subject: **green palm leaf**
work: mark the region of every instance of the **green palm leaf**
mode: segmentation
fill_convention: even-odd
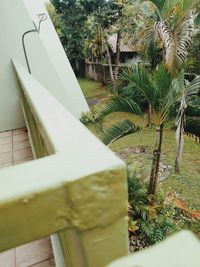
[[[134,65],[127,70],[123,70],[120,74],[120,79],[124,81],[128,81],[133,84],[139,89],[146,99],[151,107],[153,112],[160,115],[159,117],[157,116],[158,122],[157,120],[156,124],[162,124],[165,120],[169,119],[171,112],[174,108],[175,103],[181,95],[184,85],[184,71],[182,70],[177,78],[173,79],[170,74],[164,67],[163,65],[159,65],[152,73],[148,71],[145,66],[141,65]]]
[[[151,0],[151,2],[152,2],[156,5],[160,12],[161,12],[165,4],[165,2],[168,2],[165,0]]]
[[[158,28],[162,42],[165,48],[165,63],[168,70],[172,73],[176,73],[177,70],[180,70],[181,67],[185,62],[187,58],[190,49],[191,49],[193,38],[196,33],[195,21],[196,17],[194,10],[191,10],[186,16],[182,18],[182,20],[178,23],[174,29],[175,30],[172,30],[166,21],[162,21],[158,22]]]
[[[128,81],[131,83],[132,83],[138,87],[138,89],[140,89],[143,94],[148,102],[151,103],[155,96],[154,93],[155,92],[154,89],[155,89],[152,81],[152,77],[144,65],[140,64],[135,64],[137,65],[134,65],[125,70],[122,70],[119,75],[119,79],[123,81]]]
[[[112,127],[105,131],[106,132],[102,135],[101,140],[105,145],[109,145],[115,141],[116,141],[121,138],[127,135],[137,132],[139,129],[138,127],[134,125],[131,121],[127,120],[125,120],[125,121],[118,123]]]
[[[103,106],[99,112],[98,117],[98,119],[101,119],[107,115],[114,112],[128,112],[133,113],[141,116],[142,112],[137,103],[130,99],[129,99],[118,97],[115,98],[111,99],[109,102],[104,105]]]
[[[200,76],[196,76],[190,83],[186,84],[186,100],[189,101],[190,101],[196,97],[200,92]],[[199,104],[200,106],[200,103]]]
[[[173,0],[175,1],[167,0],[163,1],[157,0],[153,0],[149,1],[143,1],[141,4],[141,11],[143,19],[145,42],[147,48],[152,42],[160,46],[160,40],[165,50],[164,56],[167,69],[175,76],[176,76],[178,72],[186,61],[189,52],[192,46],[193,41],[193,37],[197,34],[198,30],[197,25],[196,27],[197,22],[196,18],[198,14],[196,7],[200,0]]]
[[[200,137],[200,117],[186,117],[186,124],[184,129],[186,133],[190,133],[196,136]]]
[[[200,106],[196,106],[196,105],[191,104],[189,105],[188,106],[186,111],[186,115],[190,117],[200,117]]]
[[[169,88],[170,88],[172,82],[172,78],[171,76],[166,70],[163,65],[159,65],[156,70],[152,73],[152,78],[154,86],[156,93],[155,91],[156,98],[159,98],[159,102],[162,98],[163,100],[169,92]]]

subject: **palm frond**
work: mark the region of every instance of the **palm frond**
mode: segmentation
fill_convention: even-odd
[[[200,117],[188,117],[187,115],[186,120],[185,128],[184,128],[186,133],[189,133],[194,135],[198,137],[200,137]]]
[[[200,98],[197,98],[192,101],[190,101],[186,110],[186,116],[193,117],[200,117]]]
[[[165,4],[166,1],[167,3],[167,0],[151,0],[157,7],[160,12],[161,12]]]
[[[171,76],[169,76],[167,82],[163,83],[163,81],[159,81],[161,82],[157,84],[160,85],[160,92],[157,93],[159,101],[158,105],[158,109],[161,115],[160,119],[160,123],[162,123],[166,120],[170,119],[173,114],[173,111],[175,106],[178,99],[182,94],[184,87],[184,71],[182,70],[177,78],[172,79]],[[160,75],[160,79],[161,78],[164,76]],[[165,84],[166,88],[164,87]],[[167,75],[166,78],[167,80]],[[163,88],[161,88],[162,87],[163,85]],[[159,86],[158,89],[159,91]]]
[[[187,101],[191,101],[193,99],[199,94],[200,90],[200,76],[196,76],[191,82],[186,84],[186,99]]]
[[[150,18],[154,20],[155,21],[157,21],[161,19],[160,14],[159,8],[160,6],[155,3],[153,2],[155,1],[143,1],[140,6],[141,12],[145,18],[145,19]]]
[[[139,129],[138,127],[134,125],[131,121],[127,120],[124,121],[119,123],[118,123],[107,130],[104,133],[101,138],[101,140],[105,145],[109,145],[115,141],[116,141],[121,138],[130,134],[137,132]]]
[[[157,37],[157,32],[156,21],[152,26],[152,23],[150,23],[146,26],[145,30],[144,39],[145,45],[147,45],[147,47],[150,43],[154,42],[152,43],[156,43]]]
[[[163,65],[159,65],[155,71],[154,71],[152,75],[153,77],[153,81],[156,92],[157,98],[159,98],[159,101],[165,98],[168,93],[172,82],[172,78],[170,74],[168,73]]]
[[[161,21],[157,24],[161,39],[165,48],[165,62],[166,66],[171,73],[173,74],[177,72],[179,70],[186,60],[190,49],[191,49],[192,45],[192,40],[196,33],[196,29],[195,24],[196,14],[194,10],[192,10],[187,14],[182,18],[182,19],[177,25],[174,30],[172,30],[166,21]]]
[[[144,65],[140,64],[136,64],[134,65],[133,65],[127,69],[122,70],[119,75],[119,79],[124,81],[124,80],[134,84],[138,87],[143,94],[146,99],[150,104],[155,97],[154,92],[154,88],[151,73],[149,73]]]
[[[199,0],[184,0],[183,3],[183,11],[187,12],[189,10],[196,8],[199,3]]]
[[[139,115],[143,114],[142,113],[141,109],[139,108],[138,104],[131,99],[121,98],[122,97],[117,97],[112,99],[108,102],[109,103],[104,104],[100,110],[98,115],[98,119],[101,119],[107,115],[114,112],[128,112],[133,113]]]
[[[137,86],[137,87],[145,97],[149,104],[152,108],[152,112],[160,115],[155,123],[158,124],[162,123],[167,119],[169,119],[172,110],[173,110],[177,100],[181,96],[184,89],[184,70],[181,71],[177,78],[173,79],[169,72],[165,68],[163,65],[159,65],[152,73],[148,71],[145,66],[140,65],[136,65],[131,67],[127,70],[123,70],[123,71],[120,75],[120,79],[128,81],[133,84]]]

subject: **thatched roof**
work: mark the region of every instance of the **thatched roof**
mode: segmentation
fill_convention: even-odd
[[[141,51],[141,43],[138,41],[134,42],[134,45],[131,39],[131,41],[124,37],[125,38],[122,38],[120,47],[120,51],[123,52],[136,52]],[[116,33],[114,34],[108,38],[108,42],[109,46],[114,54],[115,53],[116,53],[117,38],[117,34]]]

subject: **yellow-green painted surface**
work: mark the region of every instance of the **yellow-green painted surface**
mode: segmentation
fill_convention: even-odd
[[[135,253],[131,256],[120,259],[108,265],[107,267],[200,267],[200,241],[193,234],[188,231],[183,231],[179,233],[158,244],[143,251]]]
[[[0,170],[0,213],[2,217],[0,221],[0,251],[54,233],[59,233],[62,248],[66,266],[78,267],[81,265],[90,267],[94,266],[103,267],[114,259],[127,254],[127,223],[126,219],[127,205],[127,192],[126,169],[125,164],[95,137],[76,119],[35,79],[18,63],[14,60],[14,65],[23,93],[21,94],[22,104],[32,143],[35,148],[36,158],[39,149],[39,157],[49,155],[31,162]],[[111,244],[115,244],[112,251],[108,254]]]

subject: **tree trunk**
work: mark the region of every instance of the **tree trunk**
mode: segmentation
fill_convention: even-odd
[[[179,124],[177,131],[178,131],[178,136],[177,141],[178,139],[178,144],[176,153],[175,166],[175,172],[178,174],[180,174],[180,167],[179,165],[182,154],[184,141],[183,139],[184,125],[184,114],[185,113],[181,114],[180,122],[180,126]]]
[[[156,142],[155,147],[153,153],[153,158],[151,171],[150,178],[149,186],[148,190],[148,194],[150,195],[152,194],[153,196],[156,192],[156,189],[158,177],[159,167],[161,152],[162,145],[163,129],[164,125],[162,123],[157,129],[156,138]]]
[[[108,59],[108,63],[109,67],[110,77],[113,83],[114,86],[115,83],[115,79],[113,73],[112,65],[112,61],[109,49],[108,38],[108,36],[105,30],[103,33],[103,34],[105,42],[106,50]]]
[[[115,64],[116,65],[115,72],[115,79],[117,82],[118,78],[119,69],[120,61],[120,51],[121,37],[121,33],[119,30],[117,33],[116,51],[116,55]]]
[[[121,37],[121,33],[119,30],[117,33],[116,51],[115,66],[116,64],[114,77],[115,81],[114,86],[114,91],[116,95],[119,95],[118,86],[118,76],[119,72],[120,58],[120,51]]]
[[[103,65],[103,35],[102,28],[100,28],[100,45],[101,43],[100,47],[101,61],[101,65]]]
[[[147,123],[146,127],[150,127],[151,125],[152,111],[152,110],[150,103],[148,108],[147,115]]]
[[[184,131],[184,122],[185,110],[187,109],[187,105],[185,96],[185,92],[183,92],[183,94],[179,111],[179,113],[177,116],[177,124],[176,122],[177,128],[176,132],[177,148],[176,152],[175,167],[175,172],[179,174],[180,172],[179,163],[182,156],[183,149],[184,143],[184,139],[183,135]]]
[[[111,80],[112,80],[113,84],[115,84],[115,79],[114,78],[112,66],[112,62],[110,53],[108,43],[106,43],[106,48],[108,59],[109,68]]]

